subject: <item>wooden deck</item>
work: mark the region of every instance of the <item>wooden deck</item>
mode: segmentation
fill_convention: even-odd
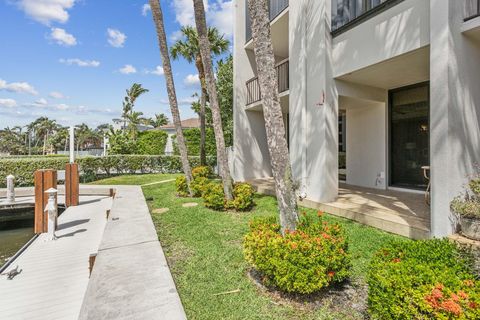
[[[396,234],[415,239],[424,239],[430,237],[430,208],[426,205],[424,195],[415,193],[386,190],[382,190],[365,188],[343,184],[340,184],[338,197],[335,201],[327,203],[319,203],[307,199],[299,202],[301,206],[318,209],[334,215],[346,218]],[[274,185],[272,179],[257,179],[250,182],[255,186],[259,193],[263,194],[274,195]]]
[[[47,234],[40,235],[9,267],[7,271],[18,266],[23,271],[11,281],[4,276],[0,277],[0,319],[78,319],[79,313],[89,280],[89,254],[97,252],[104,230],[106,222],[106,210],[111,208],[112,200],[107,196],[82,196],[81,206],[75,207],[69,207],[59,218],[59,229],[56,233],[58,239],[54,241],[46,241]]]

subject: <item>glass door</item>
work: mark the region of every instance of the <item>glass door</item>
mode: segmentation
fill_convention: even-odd
[[[422,166],[429,166],[429,101],[429,83],[424,83],[413,86],[397,89],[390,91],[390,186],[417,189],[426,189],[426,182],[423,175]]]

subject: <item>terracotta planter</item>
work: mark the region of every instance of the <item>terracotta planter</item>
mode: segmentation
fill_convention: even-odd
[[[466,237],[475,240],[480,240],[480,219],[467,218],[465,217],[460,216],[459,219],[461,229],[461,233]]]

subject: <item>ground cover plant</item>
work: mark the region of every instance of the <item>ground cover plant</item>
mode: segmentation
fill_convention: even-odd
[[[174,181],[166,183],[142,187],[146,198],[154,200],[149,202],[154,223],[185,309],[189,319],[298,319],[302,320],[319,319],[360,319],[364,316],[347,304],[340,309],[331,308],[331,298],[313,297],[309,300],[291,300],[259,288],[249,277],[250,265],[245,261],[243,253],[243,238],[249,230],[249,221],[258,218],[275,218],[277,210],[276,200],[272,197],[256,195],[254,210],[249,212],[218,212],[205,208],[201,198],[179,198],[176,194]],[[373,254],[390,241],[399,237],[347,220],[334,217],[327,214],[322,218],[329,223],[338,223],[343,227],[348,238],[351,255],[351,270],[350,279],[353,284],[353,289],[364,288],[367,269]],[[152,182],[151,175],[117,177],[107,180],[106,184],[136,184],[141,185]],[[193,201],[201,204],[196,207],[184,208],[182,204]],[[314,218],[317,214],[317,210],[301,209]],[[153,213],[156,208],[169,208],[169,212]],[[172,179],[170,175],[162,179],[161,175],[155,175],[155,181]]]
[[[368,298],[369,311],[372,319],[480,319],[480,284],[473,273],[471,255],[458,248],[456,244],[446,239],[442,240],[435,239],[415,242],[409,241],[397,241],[387,245],[377,252],[372,260],[368,276],[369,291]]]

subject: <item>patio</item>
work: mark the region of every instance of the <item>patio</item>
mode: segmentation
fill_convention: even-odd
[[[317,209],[338,216],[353,220],[389,232],[414,239],[425,239],[430,237],[430,208],[426,205],[424,196],[421,194],[388,190],[382,190],[358,187],[344,184],[340,184],[338,197],[336,201],[325,203],[319,203],[306,199],[298,203],[302,206]],[[275,195],[273,179],[257,179],[250,181],[256,188],[259,194]]]

